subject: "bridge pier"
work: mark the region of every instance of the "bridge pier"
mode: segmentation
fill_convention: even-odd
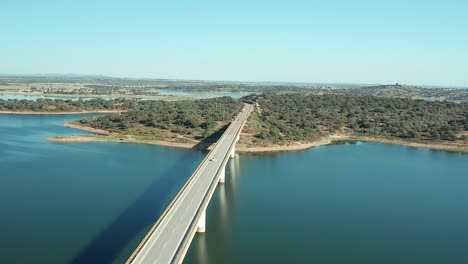
[[[219,181],[220,183],[224,183],[225,181],[225,167],[224,167],[221,169]]]
[[[245,104],[244,110],[239,113],[237,118],[237,122],[232,122],[220,138],[208,155],[197,168],[182,188],[144,238],[129,258],[126,263],[133,264],[156,263],[154,264],[182,263],[195,233],[202,233],[206,232],[206,210],[216,188],[222,188],[219,190],[221,207],[224,207],[224,191],[226,186],[222,184],[226,179],[226,166],[230,158],[235,158],[235,149],[237,142],[240,142],[240,135],[247,119],[252,109],[251,105]],[[228,166],[232,166],[230,173],[230,181],[236,181],[235,174],[235,170],[239,170],[239,160],[233,159]],[[223,210],[222,215],[223,218],[228,217]]]
[[[203,233],[204,231],[205,233],[206,225],[206,208],[202,213],[199,219],[198,223],[197,232]]]
[[[230,153],[230,158],[235,158],[235,147],[234,145]]]

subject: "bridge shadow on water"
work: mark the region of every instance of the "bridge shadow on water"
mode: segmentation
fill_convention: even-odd
[[[153,225],[167,206],[183,185],[198,164],[194,166],[180,166],[181,162],[186,162],[193,161],[194,156],[199,157],[199,154],[193,151],[189,151],[184,154],[182,158],[176,162],[154,181],[148,187],[137,199],[102,232],[75,257],[71,262],[75,264],[112,263],[123,254],[123,250],[128,246],[129,242],[136,239],[138,235],[142,233]],[[130,251],[126,258],[132,253]],[[144,234],[140,239],[143,239]]]
[[[193,147],[194,150],[206,150],[213,144],[218,141],[225,131],[229,126],[229,124],[226,124],[226,125],[222,127],[209,136],[205,138],[199,138],[200,142]]]
[[[162,176],[150,184],[143,194],[136,199],[113,223],[102,232],[70,262],[74,264],[113,263],[116,259],[122,255],[122,251],[127,247],[129,243],[145,230],[150,228],[156,221],[167,206],[183,185],[198,164],[193,167],[189,166],[185,167],[179,165],[189,159],[193,160],[194,151],[189,151],[180,160],[176,162],[164,172]],[[192,148],[195,150],[205,150],[220,138],[228,126],[227,124]],[[185,177],[180,176],[185,175]]]

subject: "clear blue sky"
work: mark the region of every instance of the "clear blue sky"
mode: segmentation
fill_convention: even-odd
[[[119,77],[173,78],[252,81],[342,82],[349,83],[394,83],[448,85],[463,86],[468,80],[468,1],[456,0],[426,1],[414,0],[370,1],[348,0],[258,1],[254,0],[208,1],[199,0],[143,1],[41,1],[3,0],[0,6],[0,73],[61,73],[100,74]]]

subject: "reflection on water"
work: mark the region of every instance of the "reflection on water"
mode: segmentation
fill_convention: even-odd
[[[132,144],[105,143],[61,144],[44,141],[44,137],[82,133],[86,132],[64,127],[62,123],[88,115],[0,115],[0,249],[1,263],[124,263],[173,197],[191,174],[205,154],[201,152],[163,147]]]
[[[219,184],[208,207],[206,233],[196,235],[187,254],[185,263],[364,263],[467,263],[468,223],[468,156],[399,146],[370,143],[357,143],[314,148],[306,151],[268,155],[239,155],[226,164],[226,184]],[[111,143],[59,144],[43,141],[43,137],[73,134],[83,132],[64,127],[62,123],[81,116],[32,116],[0,115],[0,244],[2,263],[123,263],[170,200],[178,191],[205,155],[199,152],[151,146]]]
[[[365,264],[384,263],[468,263],[468,226],[468,193],[465,188],[468,184],[468,156],[399,146],[370,143],[358,143],[322,147],[304,151],[266,155],[241,155],[229,161],[227,168],[226,184],[219,186],[208,207],[206,233],[195,236],[184,262],[192,264],[243,263],[361,263]]]
[[[241,162],[238,154],[235,159],[230,159],[226,166],[226,182],[223,184],[219,184],[211,200],[207,210],[207,231],[204,233],[197,233],[194,238],[187,257],[185,258],[195,259],[195,263],[224,263],[218,262],[227,258],[228,244],[227,245],[228,238],[232,237],[231,226],[235,220],[234,216],[238,192],[236,192],[237,187],[241,181],[240,174]],[[217,237],[227,238],[221,242],[213,240],[213,233]]]

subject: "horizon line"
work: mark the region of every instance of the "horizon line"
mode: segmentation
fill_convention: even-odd
[[[343,86],[347,85],[362,86],[394,85],[396,84],[424,88],[426,87],[431,88],[459,88],[466,89],[466,82],[462,85],[445,85],[425,84],[403,83],[398,82],[396,83],[383,83],[379,82],[377,83],[355,82],[325,82],[321,81],[317,82],[307,81],[265,81],[267,80],[260,81],[230,80],[208,79],[173,78],[149,77],[121,77],[102,74],[92,74],[70,73],[0,73],[0,78],[11,77],[45,77],[79,78],[90,78],[123,79],[146,80],[159,80],[182,81],[207,82],[216,82],[239,83],[253,83],[251,84],[260,83],[285,84],[294,85],[334,85]]]

